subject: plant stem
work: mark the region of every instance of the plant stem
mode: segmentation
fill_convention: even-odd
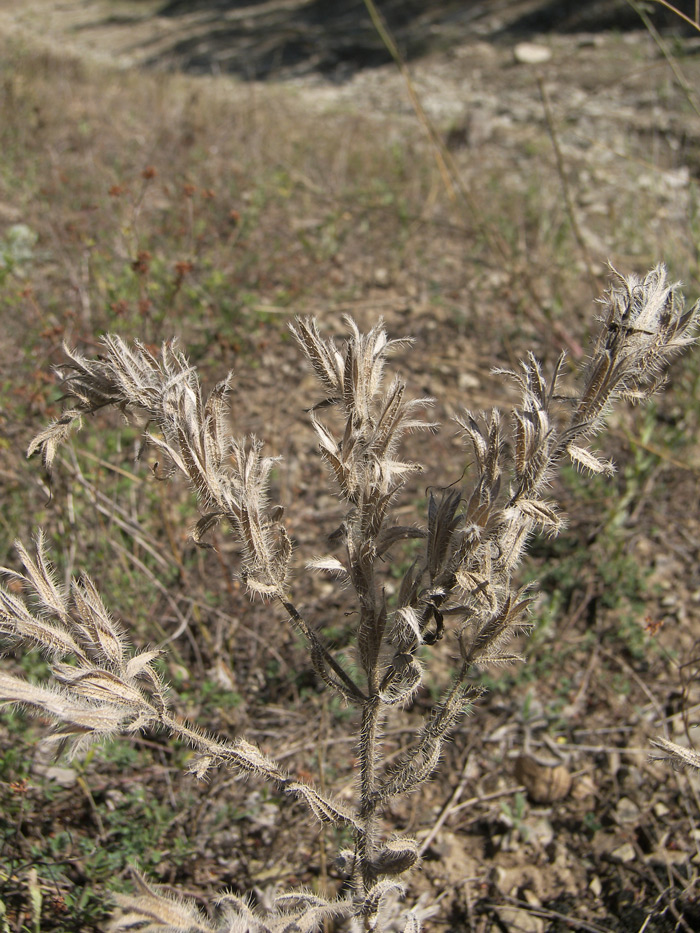
[[[377,802],[375,794],[377,749],[381,702],[378,694],[374,693],[367,700],[363,709],[359,746],[360,768],[360,793],[361,797],[359,813],[361,826],[357,834],[357,846],[364,890],[366,894],[376,881],[376,871],[374,865],[374,858],[376,846],[376,812]]]

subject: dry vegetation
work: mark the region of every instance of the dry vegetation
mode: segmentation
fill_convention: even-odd
[[[154,345],[176,332],[210,386],[232,369],[235,427],[263,435],[287,465],[272,476],[275,499],[284,503],[301,563],[337,525],[340,511],[314,455],[315,440],[297,400],[314,394],[285,326],[298,313],[313,313],[336,334],[345,311],[369,327],[382,313],[391,336],[416,336],[420,353],[398,358],[414,395],[436,395],[444,431],[408,452],[426,462],[426,473],[404,496],[407,520],[424,507],[429,486],[459,479],[466,463],[448,420],[453,412],[509,401],[491,367],[511,367],[530,348],[551,368],[563,347],[574,357],[589,335],[608,257],[625,274],[665,261],[691,298],[700,294],[697,271],[699,142],[697,41],[664,39],[670,62],[644,32],[587,42],[554,36],[552,61],[542,66],[544,100],[534,71],[512,64],[511,49],[476,43],[450,66],[472,74],[468,97],[485,101],[478,119],[435,115],[463,192],[450,196],[423,127],[409,112],[392,116],[401,82],[360,77],[347,95],[113,69],[18,36],[0,39],[0,310],[2,565],[19,567],[12,541],[44,527],[62,579],[85,567],[139,647],[167,641],[170,657],[161,675],[176,687],[180,714],[231,737],[251,733],[301,781],[321,772],[324,786],[343,798],[354,753],[346,732],[347,710],[324,693],[300,643],[264,605],[250,604],[233,576],[238,554],[223,532],[210,553],[197,550],[188,535],[197,517],[187,489],[156,483],[139,452],[141,431],[108,417],[59,455],[50,488],[38,464],[23,461],[28,442],[62,407],[50,365],[63,362],[62,340],[91,356],[107,330]],[[619,467],[614,480],[583,480],[572,471],[556,488],[570,525],[558,542],[539,541],[524,576],[542,584],[525,666],[483,673],[488,693],[443,755],[440,779],[388,810],[388,824],[416,836],[424,849],[422,869],[412,877],[413,896],[443,897],[428,930],[691,930],[698,927],[698,784],[648,759],[648,739],[657,734],[692,743],[697,694],[700,587],[698,552],[698,356],[685,358],[652,408],[617,414],[605,444]],[[207,896],[227,886],[265,901],[274,885],[300,884],[333,895],[339,882],[332,856],[344,841],[311,826],[301,806],[252,780],[244,784],[222,773],[203,786],[182,773],[190,752],[155,734],[119,742],[57,767],[39,742],[46,729],[5,710],[0,721],[0,930],[97,930],[106,915],[103,889],[130,890],[129,862],[137,860],[153,879]],[[335,615],[334,645],[347,644],[348,623],[334,587],[315,577],[298,596],[313,614]],[[454,644],[443,644],[435,683],[412,701],[416,720],[450,674]],[[417,90],[431,92],[430,75],[446,76],[451,62],[435,58],[416,66]],[[39,681],[47,670],[39,656],[21,661],[23,675]],[[398,754],[410,736],[390,723],[386,738]]]

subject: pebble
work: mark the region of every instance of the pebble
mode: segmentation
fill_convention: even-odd
[[[541,918],[530,912],[517,907],[506,906],[497,909],[498,916],[501,923],[509,930],[516,930],[520,933],[544,933],[545,927],[545,923]]]
[[[46,766],[38,764],[32,768],[32,772],[58,784],[63,787],[72,787],[77,781],[78,775],[74,769],[66,767],[52,765]]]
[[[633,846],[629,843],[624,843],[624,844],[616,848],[611,852],[611,856],[620,862],[627,863],[634,861],[636,857],[636,854]]]
[[[619,824],[635,824],[639,821],[640,815],[640,809],[637,804],[633,801],[626,797],[622,797],[618,802],[615,812],[616,818]]]
[[[542,64],[550,60],[552,56],[552,51],[547,46],[529,42],[521,42],[516,45],[514,49],[514,56],[517,62],[531,65]]]
[[[480,388],[480,381],[474,374],[466,372],[462,372],[458,374],[457,380],[459,389],[463,390]]]

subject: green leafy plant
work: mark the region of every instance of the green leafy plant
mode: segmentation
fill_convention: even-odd
[[[405,382],[397,375],[386,386],[383,377],[388,354],[410,341],[390,339],[380,321],[365,335],[347,318],[349,334],[342,347],[322,335],[314,318],[298,318],[291,331],[318,381],[322,394],[309,411],[321,455],[344,508],[344,518],[330,538],[335,551],[306,561],[306,571],[328,573],[351,592],[354,603],[350,644],[338,654],[324,637],[324,624],[309,620],[293,598],[293,550],[282,507],[268,502],[268,482],[276,460],[264,455],[261,440],[231,433],[227,376],[204,398],[197,373],[175,342],[164,344],[159,354],[110,334],[102,339],[101,355],[90,359],[71,349],[62,372],[64,392],[74,403],[33,440],[28,453],[40,452],[49,470],[59,448],[87,415],[113,405],[130,418],[148,419],[147,440],[158,453],[157,477],[183,473],[196,493],[201,515],[192,535],[200,546],[219,523],[228,525],[242,550],[240,577],[250,594],[274,604],[305,641],[315,673],[353,713],[346,726],[354,733],[357,751],[357,799],[350,805],[309,780],[297,779],[252,741],[216,736],[175,716],[157,663],[158,649],[135,650],[106,607],[93,580],[83,572],[64,586],[58,583],[41,532],[33,549],[16,542],[23,570],[4,570],[14,587],[0,590],[0,630],[16,648],[40,648],[50,667],[43,683],[0,672],[0,699],[55,721],[54,741],[78,756],[100,739],[152,729],[164,730],[196,751],[189,768],[200,780],[217,767],[257,777],[306,806],[315,819],[353,837],[353,845],[337,854],[346,883],[336,900],[299,890],[283,892],[268,906],[255,910],[241,897],[223,894],[210,915],[135,874],[136,894],[115,894],[119,910],[109,929],[217,933],[312,933],[331,920],[357,930],[418,932],[426,909],[400,907],[407,874],[420,858],[416,839],[383,831],[381,816],[386,802],[411,793],[434,774],[445,742],[482,693],[474,675],[482,665],[518,661],[512,638],[527,629],[532,590],[518,586],[517,571],[533,533],[559,534],[565,524],[556,504],[545,497],[554,472],[568,460],[587,472],[610,475],[614,468],[588,446],[615,400],[645,401],[661,386],[668,360],[693,342],[700,303],[686,311],[677,285],[668,284],[663,265],[642,278],[618,276],[603,300],[602,325],[589,360],[575,385],[567,386],[563,354],[548,376],[531,353],[509,377],[517,384],[522,399],[507,421],[498,411],[457,417],[473,462],[465,485],[433,489],[428,498],[426,526],[400,523],[394,507],[406,477],[422,468],[400,454],[405,432],[437,430],[424,414],[432,400],[409,398]],[[383,753],[382,728],[390,711],[407,704],[427,677],[436,644],[448,634],[459,654],[451,679],[403,754],[388,760]],[[406,541],[420,541],[420,550],[402,573],[395,602],[386,596],[393,551]],[[19,585],[27,591],[27,601],[14,593]]]

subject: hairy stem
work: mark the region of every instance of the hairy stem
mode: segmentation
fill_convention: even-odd
[[[357,846],[364,890],[368,892],[377,880],[374,859],[376,848],[376,838],[377,798],[375,793],[376,785],[376,773],[378,749],[378,737],[382,704],[377,693],[369,697],[363,708],[359,747],[360,769],[360,828],[357,834]]]

